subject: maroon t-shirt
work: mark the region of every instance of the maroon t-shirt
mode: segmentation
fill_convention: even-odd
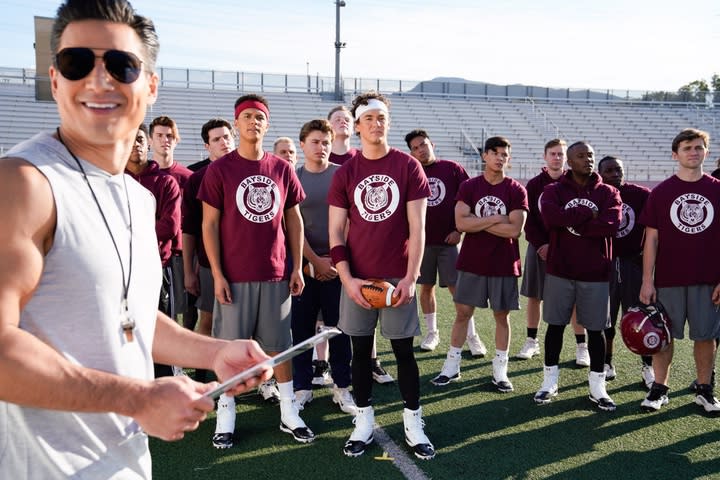
[[[706,174],[700,180],[693,182],[684,181],[675,175],[662,182],[651,191],[639,221],[647,226],[658,230],[658,247],[655,266],[655,287],[671,287],[707,284],[716,286],[720,281],[720,219],[715,217],[720,215],[720,181]]]
[[[408,202],[428,197],[430,191],[427,180],[419,162],[409,155],[391,147],[389,154],[379,159],[369,161],[360,152],[338,169],[334,175],[328,195],[328,201],[330,205],[348,210],[349,228],[347,243],[351,273],[359,278],[393,278],[404,277],[407,273],[409,228],[406,206]]]
[[[345,154],[336,154],[331,152],[329,157],[329,161],[336,164],[341,165],[345,163],[359,152],[359,150],[354,148],[350,148]]]
[[[172,254],[172,243],[180,234],[181,210],[181,194],[179,186],[173,177],[161,170],[156,162],[148,160],[148,166],[138,177],[128,170],[126,172],[152,193],[156,201],[155,228],[162,265],[166,267]]]
[[[518,238],[504,238],[485,231],[465,233],[456,265],[458,270],[484,276],[521,276],[521,265]],[[516,210],[528,211],[528,199],[526,190],[521,184],[512,178],[506,177],[499,183],[493,186],[481,175],[462,183],[455,200],[461,201],[470,207],[471,213],[480,218],[498,214],[507,215]]]
[[[192,174],[185,185],[182,200],[182,233],[194,236],[196,240],[196,254],[200,265],[207,268],[211,267],[210,266],[204,247],[202,236],[202,203],[197,197],[202,181],[207,170],[208,163]]]
[[[446,160],[437,160],[423,168],[427,177],[431,193],[428,199],[425,229],[426,236],[424,245],[440,246],[445,245],[445,237],[456,229],[454,215],[455,197],[461,183],[470,177],[462,166],[455,162]]]
[[[208,165],[197,198],[221,211],[220,230],[222,272],[230,283],[246,282],[277,281],[284,279],[286,253],[284,232],[282,226],[283,213],[303,200],[305,196],[299,181],[290,163],[268,152],[258,161],[245,159],[235,150]]]
[[[593,172],[585,186],[578,185],[572,178],[572,171],[567,171],[558,181],[546,186],[541,199],[541,214],[550,234],[547,262],[547,273],[567,279],[590,282],[609,282],[612,259],[612,240],[620,223],[621,208],[622,204],[619,192],[616,188],[603,183],[597,173]],[[597,217],[593,219],[593,211],[597,212]]]
[[[634,257],[642,254],[644,234],[644,226],[639,221],[641,213],[650,192],[648,188],[640,185],[629,183],[624,183],[619,188],[622,204],[622,208],[621,221],[613,241],[612,249],[614,258],[621,257]]]
[[[528,196],[529,210],[527,219],[524,228],[526,239],[536,250],[541,246],[549,243],[549,234],[542,219],[540,208],[541,197],[546,186],[557,181],[550,176],[547,167],[543,167],[541,173],[529,180],[526,186]]]

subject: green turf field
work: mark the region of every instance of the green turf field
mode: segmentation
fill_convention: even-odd
[[[442,340],[435,352],[416,351],[421,377],[421,396],[427,433],[439,453],[431,462],[414,461],[427,477],[435,479],[675,479],[720,478],[720,419],[704,414],[686,387],[694,378],[691,343],[687,340],[678,342],[671,377],[670,403],[658,413],[647,414],[638,407],[646,392],[640,381],[640,359],[625,348],[618,332],[615,352],[617,379],[608,383],[608,391],[619,408],[612,413],[596,411],[588,399],[587,368],[574,367],[574,337],[568,327],[561,360],[559,396],[549,405],[537,406],[532,398],[542,381],[542,356],[525,361],[511,359],[508,372],[516,392],[508,394],[496,393],[491,383],[494,325],[488,310],[476,310],[477,331],[488,347],[488,358],[472,359],[467,351],[461,365],[462,379],[445,387],[434,387],[428,381],[439,372],[447,351],[450,327],[454,318],[454,307],[445,289],[438,296],[438,314]],[[214,428],[214,418],[209,419],[197,431],[187,434],[184,440],[172,444],[151,439],[154,479],[348,479],[379,480],[405,478],[390,461],[375,459],[384,453],[376,444],[360,458],[344,457],[341,448],[353,429],[350,416],[341,412],[333,403],[328,389],[315,389],[315,400],[304,409],[302,417],[318,436],[313,444],[301,445],[279,430],[279,407],[263,404],[256,393],[239,396],[235,446],[228,450],[214,450],[210,441]],[[402,449],[406,451],[402,429],[402,405],[396,384],[374,386],[376,421]],[[525,319],[523,311],[512,313],[513,334],[510,355],[517,353],[525,338]],[[378,338],[378,349],[384,366],[396,377],[394,359],[388,342]],[[545,329],[541,324],[541,345]]]

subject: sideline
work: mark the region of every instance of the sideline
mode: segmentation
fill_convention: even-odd
[[[376,422],[374,429],[374,437],[378,444],[388,455],[394,459],[392,463],[404,476],[407,480],[431,480],[421,469],[418,468],[414,460],[408,454],[406,450],[398,446]]]

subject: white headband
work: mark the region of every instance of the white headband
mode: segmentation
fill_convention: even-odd
[[[358,106],[355,112],[355,121],[359,120],[362,115],[366,112],[370,110],[380,110],[388,116],[389,112],[387,106],[384,102],[374,98],[368,100],[368,104]]]

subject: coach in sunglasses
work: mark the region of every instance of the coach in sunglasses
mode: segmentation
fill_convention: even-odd
[[[167,440],[180,440],[213,410],[213,401],[203,394],[214,386],[197,383],[184,376],[153,379],[152,361],[214,370],[221,380],[267,358],[254,341],[222,341],[187,331],[156,310],[161,282],[161,268],[154,228],[154,205],[150,193],[123,172],[148,105],[156,100],[159,77],[153,72],[159,44],[152,21],[137,14],[127,0],[69,0],[59,7],[52,32],[53,65],[50,69],[51,89],[58,106],[60,125],[55,132],[43,132],[13,148],[0,161],[0,327],[0,462],[3,478],[23,479],[100,478],[151,478],[148,434]],[[271,377],[271,368],[227,393],[237,394]]]

